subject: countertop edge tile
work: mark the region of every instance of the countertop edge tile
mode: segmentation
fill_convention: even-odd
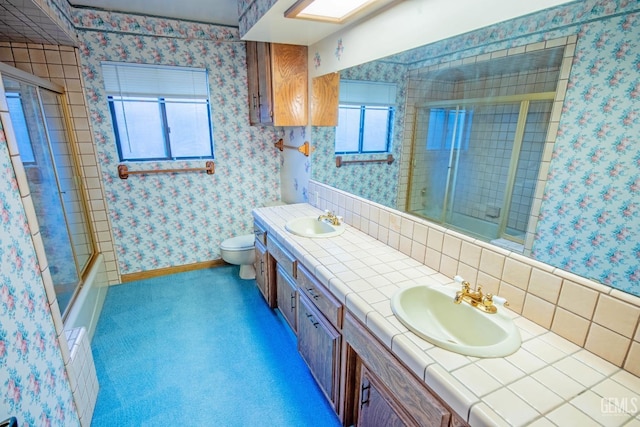
[[[485,403],[480,402],[475,404],[471,408],[468,421],[471,426],[478,427],[508,427],[509,425]]]
[[[478,397],[474,394],[442,367],[436,364],[432,364],[427,367],[425,378],[425,383],[463,419],[468,421],[470,408],[475,404],[480,402]]]

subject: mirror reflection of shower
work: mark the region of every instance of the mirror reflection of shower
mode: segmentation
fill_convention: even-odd
[[[21,79],[10,77],[3,73],[2,82],[4,86],[12,125],[15,133],[21,160],[25,169],[30,194],[36,213],[39,231],[41,235],[61,314],[65,312],[82,283],[81,279],[93,256],[94,250],[85,204],[70,141],[61,94]]]
[[[523,252],[526,234],[532,232],[529,225],[538,177],[558,78],[561,50],[531,57],[528,61],[512,64],[497,62],[483,68],[470,66],[438,75],[432,74],[414,77],[413,86],[422,87],[426,102],[416,103],[409,178],[409,189],[406,211],[517,252]]]

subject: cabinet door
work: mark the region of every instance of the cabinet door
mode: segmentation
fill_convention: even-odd
[[[283,44],[271,44],[271,73],[273,93],[272,103],[273,113],[273,125],[278,126],[306,126],[308,122],[308,89],[307,58],[307,47],[303,46]]]
[[[278,266],[276,282],[277,286],[277,305],[279,310],[294,332],[297,332],[297,296],[296,285],[294,281],[284,270],[281,266]]]
[[[338,391],[340,368],[340,353],[341,337],[338,331],[329,324],[305,295],[301,293],[298,296],[298,350],[310,369],[314,377],[334,408],[336,410],[338,403]]]
[[[258,240],[256,240],[255,245],[255,261],[254,266],[256,273],[256,283],[259,289],[267,302],[269,302],[269,291],[268,268],[267,261],[268,263],[268,255],[266,247]]]
[[[322,76],[313,78],[312,83],[311,110],[311,126],[338,126],[339,94],[339,85],[340,77],[339,73],[331,73]]]
[[[259,122],[265,124],[273,124],[273,99],[272,86],[271,63],[271,49],[269,43],[261,42],[256,42],[257,64],[258,96]]]
[[[257,49],[257,42],[246,42],[246,50],[247,72],[249,119],[251,125],[260,123],[259,96],[258,66]]]
[[[303,46],[283,44],[274,44],[262,42],[247,42],[247,66],[249,95],[250,125],[259,124],[279,126],[306,126],[308,122],[308,102],[307,47]]]
[[[362,366],[360,381],[359,396],[359,412],[356,426],[361,427],[402,427],[414,424],[402,410],[398,405],[394,404],[394,400],[387,390],[380,384],[372,373],[364,366]]]
[[[347,313],[344,320],[342,332],[347,345],[355,352],[362,363],[375,377],[377,383],[385,386],[376,386],[378,390],[389,390],[385,395],[392,396],[387,401],[406,424],[423,427],[444,427],[449,426],[451,416],[450,412],[431,391],[426,388],[424,382],[407,369],[368,331],[366,327],[351,315]],[[402,414],[406,414],[409,419],[405,420]],[[395,410],[396,403],[400,409]],[[360,378],[359,374],[356,378]]]

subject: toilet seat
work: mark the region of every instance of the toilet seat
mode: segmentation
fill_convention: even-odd
[[[220,249],[227,251],[242,251],[254,248],[255,238],[254,234],[248,234],[246,235],[238,236],[224,240],[220,245]]]

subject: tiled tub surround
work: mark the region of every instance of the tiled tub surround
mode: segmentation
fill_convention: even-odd
[[[551,283],[558,287],[562,283],[561,301],[573,301],[565,311],[586,307],[582,279],[567,275],[554,280],[553,270],[537,263],[528,267],[527,260],[440,229],[428,228],[426,223],[313,182],[311,195],[319,194],[319,208],[331,209],[344,216],[347,229],[342,235],[329,239],[311,239],[295,236],[285,231],[284,224],[291,218],[318,214],[319,210],[308,204],[302,204],[256,209],[253,215],[267,226],[267,232],[282,244],[308,269],[399,359],[443,399],[447,404],[472,425],[635,425],[640,422],[640,378],[526,318],[524,312],[534,318],[538,308],[509,290],[525,276],[528,284],[535,269],[527,295],[545,301],[550,292],[544,284]],[[505,358],[480,359],[464,356],[435,347],[407,330],[392,314],[389,299],[397,289],[417,284],[434,285],[453,284],[450,263],[464,264],[448,254],[456,244],[452,239],[458,239],[458,255],[469,263],[474,258],[475,271],[469,266],[456,270],[474,284],[478,281],[511,301],[514,319],[521,331],[523,345],[517,352]],[[585,289],[600,293],[602,301],[590,303],[594,330],[607,330],[615,322],[625,331],[636,332],[639,308],[605,293],[605,286]],[[625,352],[627,370],[637,369],[639,362]],[[630,310],[620,319],[615,319],[623,306]],[[492,283],[487,269],[502,279]],[[602,348],[613,343],[606,336]],[[434,267],[433,258],[438,258],[438,266]],[[600,338],[597,331],[592,340]],[[513,261],[522,266],[512,267]],[[633,326],[620,326],[632,322]]]
[[[88,333],[84,327],[70,329],[65,331],[65,333],[70,351],[70,362],[67,368],[69,380],[73,391],[75,404],[80,419],[81,427],[90,426],[97,399],[99,386]]]

